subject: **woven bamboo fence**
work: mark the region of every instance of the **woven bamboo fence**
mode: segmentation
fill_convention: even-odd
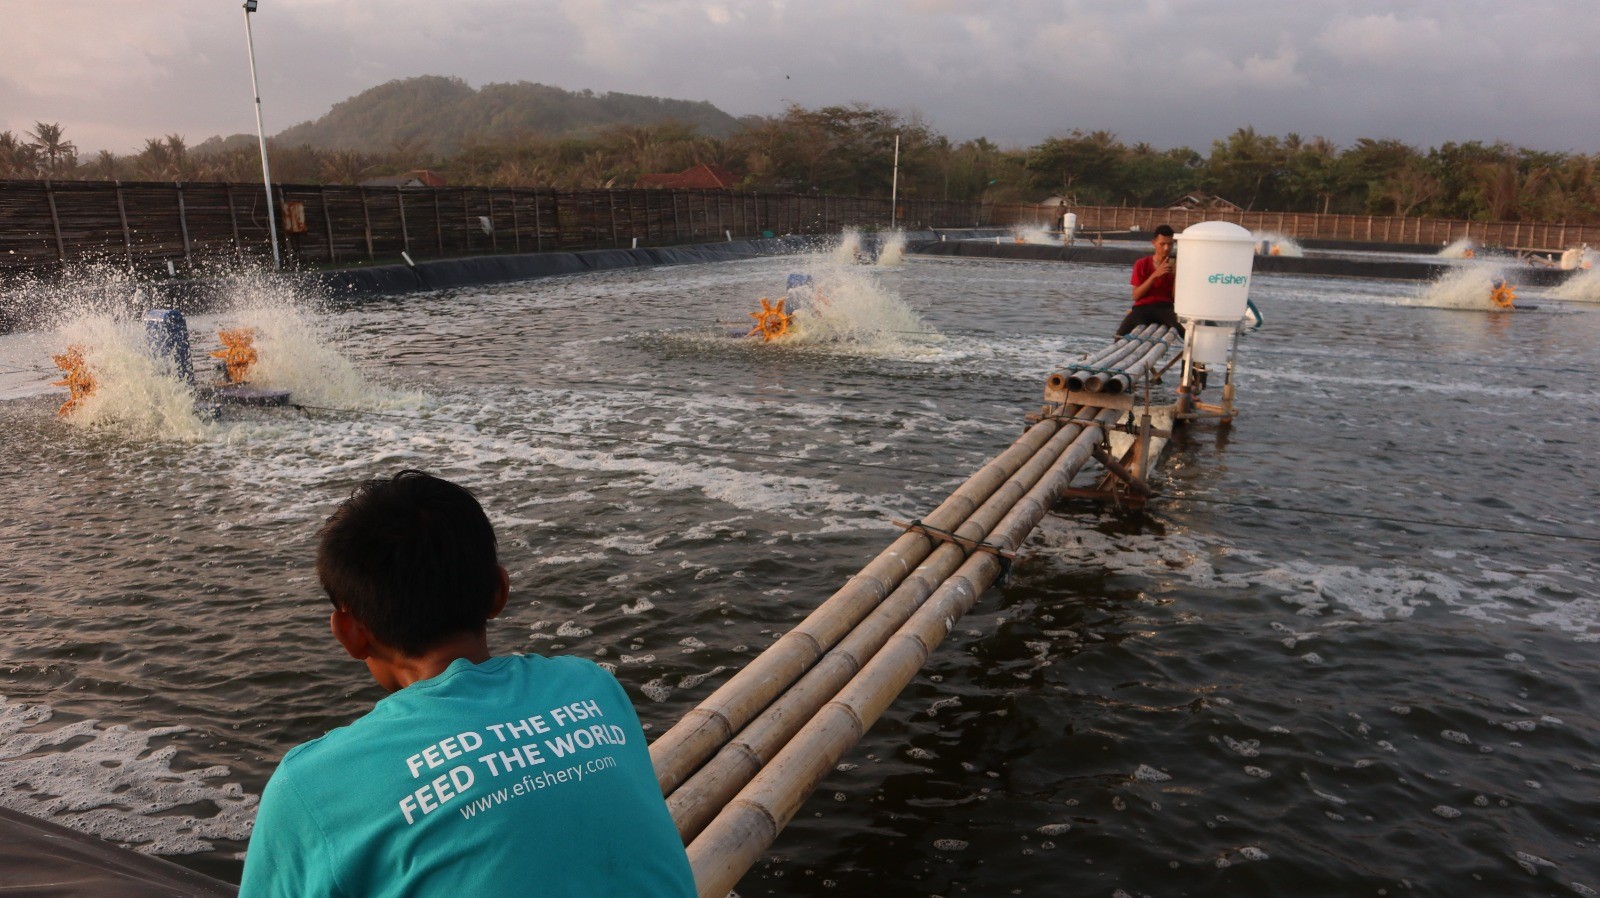
[[[1230,210],[1197,210],[1121,207],[996,204],[986,210],[985,218],[994,226],[1059,228],[1065,212],[1076,213],[1078,229],[1088,231],[1150,230],[1163,222],[1178,230],[1201,221],[1222,220],[1233,222],[1257,233],[1271,232],[1294,238],[1441,246],[1466,237],[1481,244],[1522,251],[1557,252],[1578,245],[1600,246],[1600,226],[1562,223],[1483,221],[1388,216],[1323,214]]]
[[[472,187],[361,187],[275,184],[280,239],[288,264],[330,267],[398,257],[402,251],[416,258],[680,244],[777,234],[826,234],[846,227],[899,228],[970,227],[978,223],[979,204],[971,202],[901,199],[892,210],[888,199],[711,190],[641,189],[570,190]],[[271,257],[266,195],[258,184],[0,181],[0,270],[47,268],[86,259],[120,261],[135,265],[191,265],[220,256]]]

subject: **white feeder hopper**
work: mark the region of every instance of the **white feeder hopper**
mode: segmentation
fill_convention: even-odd
[[[1247,229],[1225,221],[1211,221],[1190,226],[1175,237],[1179,248],[1175,284],[1175,315],[1187,321],[1187,343],[1191,362],[1206,365],[1227,363],[1238,324],[1246,317],[1256,240]]]
[[[1077,223],[1077,217],[1075,213],[1068,212],[1063,215],[1062,230],[1062,235],[1063,243],[1069,245],[1073,242]]]

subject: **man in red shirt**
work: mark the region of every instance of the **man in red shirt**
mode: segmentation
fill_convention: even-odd
[[[1116,335],[1121,336],[1144,324],[1161,324],[1182,330],[1175,315],[1174,302],[1175,270],[1176,262],[1173,252],[1175,241],[1173,229],[1167,224],[1157,226],[1152,242],[1153,254],[1136,261],[1130,281],[1134,305],[1119,326]]]

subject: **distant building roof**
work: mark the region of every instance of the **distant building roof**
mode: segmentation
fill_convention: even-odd
[[[1184,196],[1170,203],[1167,207],[1170,210],[1209,211],[1221,210],[1232,211],[1242,211],[1239,206],[1223,198],[1201,192],[1196,192]]]
[[[702,163],[678,173],[652,174],[644,174],[636,181],[634,186],[640,188],[716,189],[731,189],[737,185],[740,179],[721,166]]]
[[[416,170],[400,175],[366,179],[360,182],[362,186],[373,186],[384,187],[388,186],[407,187],[444,187],[447,182],[445,178],[428,170]]]

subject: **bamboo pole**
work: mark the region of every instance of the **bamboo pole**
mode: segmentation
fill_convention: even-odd
[[[1142,351],[1143,343],[1141,339],[1128,339],[1127,337],[1139,338],[1156,337],[1167,330],[1161,325],[1149,324],[1135,329],[1126,337],[1119,337],[1108,352],[1095,359],[1080,363],[1068,372],[1066,379],[1069,389],[1098,392],[1104,387],[1106,372],[1097,369],[1115,368]]]
[[[1137,375],[1134,363],[1143,357],[1150,345],[1143,339],[1125,339],[1123,347],[1111,361],[1096,367],[1115,370],[1093,370],[1083,381],[1084,389],[1093,392],[1120,393],[1123,382],[1131,383],[1130,375]],[[1168,328],[1158,325],[1150,325],[1129,336],[1152,339],[1169,336]],[[1176,334],[1171,335],[1175,340]]]
[[[649,746],[655,770],[664,795],[671,794],[725,743],[748,724],[856,626],[938,547],[934,538],[908,530],[792,630],[781,637]],[[948,531],[959,527],[1057,433],[1060,423],[1047,418],[1031,427],[1007,449],[974,474],[923,520],[926,525]]]
[[[1133,361],[1123,363],[1123,368],[1126,373],[1114,375],[1102,382],[1098,380],[1104,375],[1097,375],[1089,381],[1090,389],[1096,389],[1097,382],[1100,389],[1109,394],[1116,395],[1132,390],[1135,378],[1141,379],[1149,375],[1161,361],[1167,352],[1178,339],[1178,331],[1174,328],[1164,328],[1151,335],[1155,342],[1147,343],[1144,351],[1135,357]]]
[[[1084,381],[1089,373],[1086,368],[1103,366],[1112,356],[1132,342],[1117,338],[1113,343],[1080,361],[1074,363],[1064,371],[1053,372],[1048,379],[1048,389],[1060,391],[1064,390],[1079,391],[1084,389]],[[1142,335],[1150,325],[1144,325],[1130,332],[1135,335]]]
[[[1003,569],[998,555],[980,551],[968,559],[944,582],[862,669],[773,759],[688,847],[689,859],[701,898],[722,898],[776,838],[821,781],[918,673],[929,656]],[[1053,504],[1058,493],[1088,461],[1104,430],[1121,412],[1109,408],[1096,416],[1101,425],[1083,428],[1042,479],[1001,519],[989,541],[1013,549],[1019,546]]]
[[[966,559],[970,551],[958,542],[944,541],[846,636],[789,689],[668,798],[668,806],[685,842],[695,836],[777,752],[860,670],[942,582]],[[982,543],[1000,520],[1033,488],[1084,429],[1080,423],[1063,427],[954,532],[956,537]],[[1069,406],[1064,417],[1077,417],[1083,407]]]

